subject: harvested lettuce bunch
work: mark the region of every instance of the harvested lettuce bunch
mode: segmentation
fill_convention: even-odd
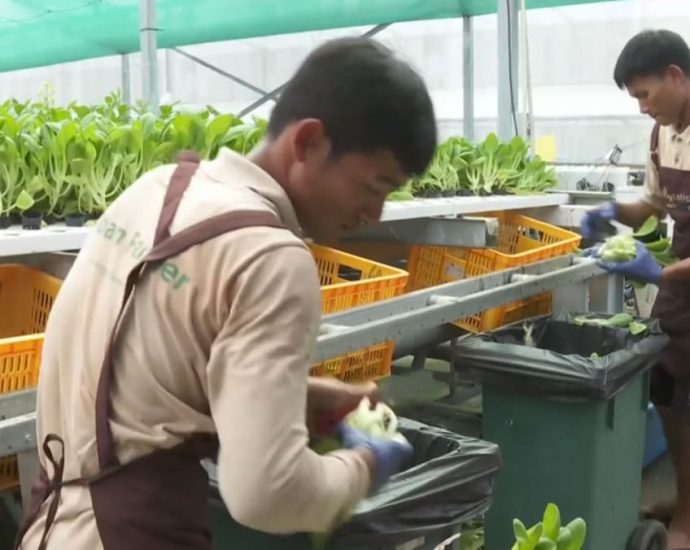
[[[372,437],[390,439],[405,442],[406,438],[398,431],[398,419],[392,409],[386,404],[379,402],[373,407],[369,398],[364,397],[360,402],[357,408],[345,417],[343,421],[352,427]],[[320,454],[332,452],[341,448],[341,443],[337,437],[327,437],[313,441],[311,446],[314,451]],[[313,550],[325,550],[330,540],[331,533],[310,533]]]
[[[617,263],[629,261],[635,258],[637,254],[636,243],[634,237],[627,235],[616,235],[606,240],[599,250],[599,257],[604,261]]]
[[[585,315],[579,316],[574,319],[574,323],[580,326],[587,325],[601,326],[615,328],[627,328],[633,336],[645,333],[648,328],[646,325],[635,320],[633,316],[627,313],[620,313],[610,317],[600,318]]]
[[[371,401],[366,397],[364,397],[356,410],[349,414],[344,421],[352,427],[361,431],[373,437],[396,440],[402,443],[407,441],[403,435],[398,432],[398,421],[397,417],[391,408],[386,404],[379,402],[372,408]]]

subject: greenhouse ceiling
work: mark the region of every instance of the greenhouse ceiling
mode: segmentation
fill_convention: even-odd
[[[250,2],[235,0],[157,0],[158,44],[160,48],[287,33],[386,23],[458,17],[465,15],[483,15],[495,12],[498,0],[255,0]],[[139,51],[139,0],[0,0],[0,72]],[[603,0],[526,0],[528,9],[607,1]]]

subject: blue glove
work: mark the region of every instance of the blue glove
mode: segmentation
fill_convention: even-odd
[[[657,285],[661,282],[662,272],[662,268],[642,243],[636,241],[636,248],[637,254],[635,258],[629,261],[617,263],[599,260],[599,265],[604,269],[610,272],[622,275],[643,283],[649,283]]]
[[[375,463],[372,482],[371,493],[377,492],[388,480],[391,476],[399,472],[404,461],[412,456],[414,450],[410,444],[388,439],[372,437],[346,424],[341,422],[337,428],[344,447],[350,449],[362,448],[367,449],[374,455]]]
[[[599,232],[599,227],[606,223],[610,223],[615,220],[616,212],[616,204],[612,202],[600,206],[587,212],[581,223],[581,234],[583,238],[588,239],[595,238]]]

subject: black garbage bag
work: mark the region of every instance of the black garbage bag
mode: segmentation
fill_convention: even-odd
[[[500,450],[496,444],[466,437],[400,417],[398,427],[414,447],[414,455],[401,473],[394,476],[376,495],[364,500],[353,512],[349,521],[333,533],[328,542],[327,550],[394,550],[402,544],[419,541],[413,548],[420,549],[433,548],[463,523],[486,512],[490,505],[494,481],[501,466]],[[301,534],[288,537],[282,537],[254,532],[235,523],[227,514],[222,529],[229,530],[224,547],[252,550],[305,550],[312,547],[309,536]],[[213,467],[208,467],[213,501],[216,507],[221,504]]]
[[[587,314],[566,313],[533,319],[532,344],[526,346],[524,322],[517,323],[491,333],[472,336],[458,341],[454,348],[448,345],[436,349],[429,355],[447,360],[454,359],[457,372],[465,379],[518,392],[550,398],[595,399],[610,399],[638,374],[658,362],[658,354],[670,341],[655,320],[638,320],[648,327],[643,334],[633,335],[628,329],[577,324],[574,319],[582,316],[607,317],[607,314]]]
[[[391,548],[421,537],[433,538],[435,534],[442,533],[484,513],[490,506],[494,480],[500,468],[501,458],[498,446],[492,443],[466,437],[401,417],[398,427],[414,447],[414,456],[404,471],[391,478],[378,494],[365,500],[356,508],[348,522],[335,532],[329,547],[334,550],[381,548]]]

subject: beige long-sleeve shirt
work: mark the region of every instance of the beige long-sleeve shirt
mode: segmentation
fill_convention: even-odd
[[[369,481],[367,466],[358,455],[348,450],[321,457],[309,450],[305,421],[308,371],[320,320],[319,282],[313,258],[300,238],[297,218],[285,191],[267,174],[246,159],[224,149],[214,161],[202,163],[182,201],[171,229],[171,234],[213,215],[240,209],[263,209],[277,214],[291,231],[271,228],[244,228],[189,249],[144,277],[135,294],[133,306],[116,351],[111,424],[122,463],[152,451],[174,446],[190,433],[217,431],[220,441],[218,475],[221,494],[234,519],[257,530],[278,533],[326,530],[366,494]],[[38,441],[53,432],[65,438],[65,480],[97,472],[95,432],[95,392],[103,354],[122,297],[125,276],[151,246],[159,211],[173,168],[169,165],[148,173],[127,190],[102,216],[67,276],[48,321],[38,394]],[[50,547],[77,550],[102,549],[87,488],[65,486],[55,526],[51,532]],[[28,533],[22,548],[35,549],[44,525],[44,514]]]

